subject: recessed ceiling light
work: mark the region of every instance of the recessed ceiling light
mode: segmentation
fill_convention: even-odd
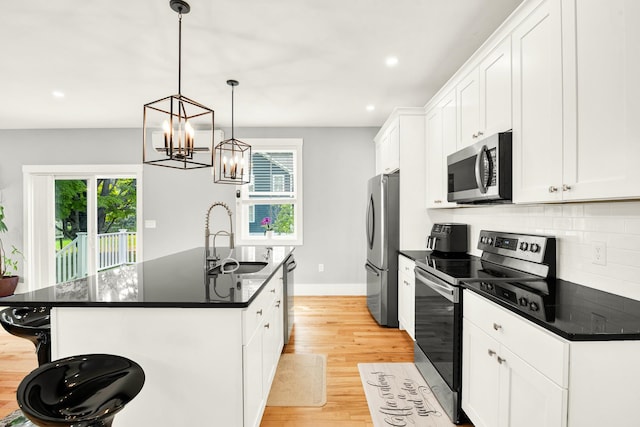
[[[52,96],[55,98],[64,98],[65,96],[64,92],[63,92],[59,90],[55,90],[52,92]]]
[[[388,67],[393,67],[397,65],[398,63],[398,58],[394,56],[391,56],[386,58],[385,62]]]
[[[368,105],[366,106],[366,110],[370,112],[375,110],[375,106],[370,104],[371,105]]]

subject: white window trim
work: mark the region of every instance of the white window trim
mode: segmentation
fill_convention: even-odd
[[[296,151],[295,169],[293,173],[294,179],[294,197],[292,198],[257,200],[248,198],[248,184],[239,187],[241,192],[241,197],[236,198],[236,243],[240,245],[303,245],[303,173],[302,169],[303,153],[303,138],[271,138],[249,139],[243,138],[243,142],[251,145],[254,150],[259,151],[277,150]],[[249,236],[249,225],[248,210],[243,209],[244,205],[261,203],[280,204],[294,204],[295,218],[293,237],[273,235],[270,239],[265,236]],[[252,183],[254,178],[252,175]]]
[[[23,191],[24,197],[23,204],[24,238],[23,242],[25,262],[24,275],[28,291],[32,291],[55,283],[55,239],[47,239],[45,244],[38,235],[43,231],[49,236],[54,236],[55,211],[53,207],[53,197],[54,178],[63,178],[95,180],[97,176],[122,177],[135,177],[137,184],[137,223],[138,237],[136,246],[137,254],[136,259],[142,260],[143,248],[143,166],[138,164],[121,165],[26,165],[22,166],[23,178]],[[93,210],[96,200],[96,194],[88,194],[88,209]],[[43,196],[47,198],[44,202],[46,207],[46,211],[38,210],[42,203],[38,198]],[[35,194],[43,184],[50,188],[43,194]],[[90,259],[89,266],[89,275],[95,270],[95,260]],[[40,224],[45,217],[46,225]],[[92,228],[98,228],[95,223]],[[95,219],[88,218],[89,222]]]

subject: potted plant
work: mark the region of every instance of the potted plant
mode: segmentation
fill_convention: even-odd
[[[0,239],[0,297],[8,296],[13,294],[18,283],[19,278],[17,274],[18,268],[18,261],[16,258],[21,255],[19,250],[13,246],[9,254],[6,253],[3,244],[2,239]],[[5,222],[4,207],[0,204],[0,233],[6,233],[8,230]]]
[[[273,234],[274,226],[273,222],[271,218],[272,217],[264,217],[261,222],[261,226],[263,227],[265,231],[265,235],[267,238],[271,238]]]

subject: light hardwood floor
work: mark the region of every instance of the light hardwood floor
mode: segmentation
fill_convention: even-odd
[[[19,384],[26,375],[38,366],[37,359],[35,352],[35,346],[28,340],[16,337],[7,333],[4,329],[0,327],[0,419],[17,409],[18,405],[16,399],[16,391]]]
[[[373,426],[357,367],[357,363],[388,362],[413,362],[413,342],[405,332],[395,328],[379,327],[368,312],[366,306],[366,297],[352,297],[333,296],[329,297],[295,297],[296,324],[290,342],[283,351],[287,353],[322,353],[327,355],[327,404],[320,408],[299,407],[266,407],[261,427],[289,426],[302,427],[348,427]],[[25,375],[38,365],[33,345],[26,340],[11,336],[0,328],[0,419],[17,408],[15,392],[19,383]]]

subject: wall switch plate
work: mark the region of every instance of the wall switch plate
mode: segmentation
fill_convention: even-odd
[[[592,249],[592,263],[600,265],[606,265],[606,242],[593,242]]]
[[[318,264],[318,272],[323,272],[324,270],[324,264]]]

